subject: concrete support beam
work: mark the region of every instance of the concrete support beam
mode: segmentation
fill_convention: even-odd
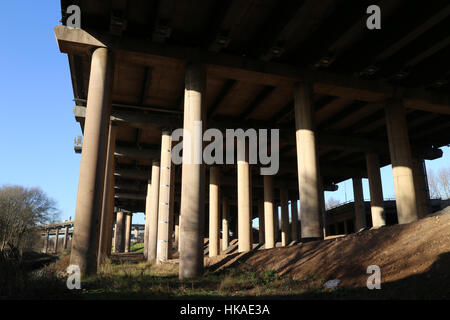
[[[245,154],[239,154],[238,150],[237,173],[238,205],[238,252],[247,252],[252,249],[251,234],[252,229],[251,222],[252,215],[251,182],[251,175],[250,166],[248,160],[248,144],[244,141],[238,141],[238,148],[245,150]],[[240,147],[240,143],[245,145]]]
[[[265,240],[265,229],[264,210],[264,200],[262,199],[261,198],[258,202],[258,215],[259,225],[258,227],[259,231],[258,236],[259,244],[264,244]]]
[[[280,190],[280,196],[281,218],[281,243],[283,247],[289,245],[290,241],[289,219],[288,204],[288,191],[286,187],[282,187]]]
[[[56,254],[57,254],[58,250],[58,246],[59,232],[59,228],[56,228],[55,233],[55,237],[54,248],[53,253]]]
[[[124,212],[120,211],[116,213],[116,219],[115,234],[114,238],[115,242],[114,245],[115,249],[114,252],[119,253],[124,252],[124,240],[125,223]]]
[[[170,214],[170,206],[171,174],[171,150],[172,143],[170,131],[162,131],[161,150],[161,158],[160,179],[158,219],[157,244],[157,263],[166,262],[169,258],[169,251],[171,251],[169,246]]]
[[[396,203],[398,219],[399,224],[409,223],[417,220],[418,218],[415,189],[414,184],[410,146],[404,106],[400,100],[392,99],[386,101],[385,111],[388,137],[389,143],[396,199]]]
[[[366,155],[366,164],[367,168],[370,191],[371,207],[372,227],[378,227],[382,226],[386,224],[385,218],[382,185],[380,170],[379,157],[375,154],[370,153]]]
[[[416,200],[419,219],[424,217],[431,212],[430,209],[430,201],[429,186],[428,186],[426,169],[424,160],[416,158],[412,158],[412,164],[414,183],[416,195]]]
[[[49,230],[46,230],[45,240],[44,247],[44,252],[47,253],[48,253],[49,237]]]
[[[300,83],[295,89],[295,114],[296,130],[297,152],[298,170],[299,188],[300,204],[302,216],[301,229],[302,239],[308,240],[323,238],[323,233],[320,224],[319,193],[318,186],[318,175],[316,155],[316,147],[315,134],[313,122],[313,108],[311,99],[312,89],[310,85],[305,83]]]
[[[152,165],[151,182],[150,202],[149,209],[149,224],[148,247],[147,260],[150,261],[154,260],[157,258],[158,220],[159,199],[160,181],[160,162],[155,160],[154,160]]]
[[[69,228],[67,225],[65,228],[64,237],[63,248],[64,250],[67,249],[68,245],[69,232]]]
[[[273,176],[266,175],[264,178],[264,218],[265,240],[265,248],[267,249],[275,247],[275,236],[274,217],[275,213],[274,202],[273,196],[274,196]]]
[[[87,111],[84,130],[84,137],[76,207],[74,231],[70,263],[74,265],[78,265],[82,274],[91,274],[96,273],[99,236],[99,215],[102,209],[103,190],[104,186],[109,119],[111,110],[111,91],[113,79],[112,60],[106,48],[97,48],[92,56],[90,80],[88,94]]]
[[[180,215],[178,214],[176,214],[174,218],[174,222],[175,226],[174,231],[174,245],[177,250],[178,253],[179,251],[180,246],[179,241],[179,237],[180,225],[179,227]]]
[[[354,178],[352,179],[353,183],[354,203],[355,217],[355,231],[357,232],[367,227],[365,209],[363,191],[362,183],[362,179],[360,178]]]
[[[188,152],[193,158],[197,151],[202,149],[202,138],[194,135],[196,122],[205,120],[206,71],[203,65],[194,63],[186,65],[184,109],[184,130],[189,132],[191,136],[191,143],[183,149],[181,204],[180,247],[180,257],[179,278],[182,279],[200,276],[203,272],[203,236],[205,177],[204,166],[200,163],[188,160]]]
[[[222,198],[222,251],[226,250],[228,248],[229,244],[229,225],[228,206],[228,202],[227,198],[223,197]]]
[[[147,192],[145,208],[145,219],[144,240],[144,257],[147,261],[148,257],[148,246],[149,236],[150,225],[150,221],[151,193],[151,189],[152,191],[151,184],[151,179],[148,179],[147,188]]]
[[[450,114],[450,104],[448,95],[430,94],[416,89],[410,90],[393,85],[381,80],[369,80],[334,74],[317,70],[313,71],[284,64],[263,61],[235,55],[205,51],[200,51],[196,48],[167,45],[143,44],[142,39],[135,39],[123,37],[119,43],[114,36],[105,33],[93,35],[83,29],[71,29],[65,26],[55,26],[54,32],[61,52],[79,55],[85,54],[97,47],[109,47],[119,54],[126,52],[128,59],[134,63],[149,66],[180,68],[184,62],[194,56],[207,65],[209,75],[218,78],[231,79],[263,85],[278,87],[292,87],[297,81],[309,81],[314,83],[314,92],[324,94],[371,102],[380,101],[393,96],[394,92],[405,91],[405,104],[409,108],[439,113]]]
[[[173,249],[174,227],[174,217],[175,195],[175,172],[176,174],[175,166],[172,162],[171,164],[170,185],[169,207],[169,227],[168,246],[169,250],[168,251],[168,258],[171,259],[172,257]]]
[[[298,208],[297,199],[295,199],[291,201],[291,235],[292,241],[299,241],[299,227],[298,212]]]
[[[220,203],[219,201],[220,197],[219,193],[220,187],[220,168],[216,166],[212,166],[210,169],[209,197],[209,256],[213,257],[218,255],[220,251],[220,245],[219,241],[220,237],[220,229],[219,225],[220,213],[219,209],[220,207]]]
[[[100,229],[100,235],[98,255],[98,259],[97,263],[99,267],[103,263],[105,259],[110,253],[110,247],[112,232],[112,226],[114,218],[114,164],[115,166],[114,157],[114,153],[117,131],[117,127],[110,124],[109,128],[107,153],[105,173],[104,192],[103,191],[102,207]]]
[[[132,213],[130,212],[131,213],[127,213],[125,217],[125,235],[124,240],[125,244],[124,247],[124,251],[125,253],[129,253],[130,251],[130,243],[131,231],[132,217]]]

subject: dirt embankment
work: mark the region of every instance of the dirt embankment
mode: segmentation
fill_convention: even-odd
[[[404,290],[421,290],[425,287],[429,290],[437,290],[444,297],[450,298],[450,215],[447,209],[439,215],[431,216],[409,224],[388,226],[373,230],[367,230],[360,233],[348,235],[344,237],[295,245],[290,247],[256,251],[244,254],[235,254],[204,259],[206,264],[213,271],[228,267],[244,268],[249,267],[261,270],[275,270],[279,275],[288,274],[295,279],[313,276],[317,279],[329,280],[340,279],[339,287],[352,289],[359,288],[366,288],[366,283],[368,278],[367,267],[373,265],[380,266],[382,286],[400,288]]]

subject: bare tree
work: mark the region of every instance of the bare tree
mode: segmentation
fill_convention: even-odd
[[[430,192],[430,197],[435,198],[450,199],[450,167],[446,168],[442,168],[435,172],[432,169],[428,169],[427,172],[428,183]]]
[[[325,206],[326,210],[329,210],[340,205],[341,203],[340,201],[332,197],[330,197],[327,201]]]
[[[4,186],[0,188],[0,251],[3,252],[7,247],[12,251],[17,251],[29,246],[36,233],[32,230],[37,226],[43,224],[50,223],[56,220],[58,213],[55,205],[55,201],[51,199],[39,188],[27,188],[19,186]]]

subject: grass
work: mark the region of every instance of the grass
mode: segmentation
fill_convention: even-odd
[[[13,272],[16,268],[9,268],[7,283],[1,283],[0,298],[35,299],[198,299],[238,297],[255,298],[300,294],[311,288],[318,289],[312,285],[312,281],[308,279],[308,286],[303,279],[295,280],[288,276],[280,276],[273,270],[253,270],[247,267],[236,269],[227,269],[215,272],[207,269],[203,277],[186,280],[178,280],[178,264],[170,263],[160,265],[152,263],[135,261],[125,261],[116,259],[106,261],[99,271],[97,275],[83,278],[81,284],[82,290],[68,290],[66,285],[67,275],[66,271],[69,264],[70,257],[68,252],[64,252],[57,261],[35,271],[19,271]],[[142,250],[142,246],[136,245],[133,249]]]
[[[313,274],[307,274],[299,278],[294,278],[290,275],[281,275],[273,270],[257,270],[248,265],[242,264],[237,268],[231,268],[214,271],[206,267],[204,277],[185,280],[178,280],[178,265],[172,262],[164,264],[156,264],[134,260],[124,260],[116,257],[112,260],[107,260],[98,271],[97,275],[82,278],[81,290],[68,290],[66,284],[68,274],[66,272],[70,260],[69,252],[64,252],[57,261],[49,264],[37,270],[31,271],[22,270],[16,266],[1,269],[0,298],[15,299],[142,299],[225,299],[229,298],[264,299],[268,298],[287,299],[310,298],[363,298],[358,292],[346,289],[331,290],[322,288],[325,280]],[[140,246],[136,245],[136,250],[141,250]],[[374,297],[369,294],[366,298]]]

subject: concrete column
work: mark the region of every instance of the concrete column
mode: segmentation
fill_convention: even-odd
[[[274,225],[275,233],[274,237],[275,245],[280,239],[280,215],[279,217],[280,209],[278,203],[279,202],[274,202],[274,210],[275,208],[274,215]]]
[[[363,191],[362,183],[362,179],[360,178],[354,178],[352,179],[353,183],[354,203],[355,219],[355,232],[357,232],[361,230],[362,229],[367,227],[365,209]]]
[[[416,201],[419,219],[424,217],[431,212],[430,209],[430,200],[429,189],[427,179],[426,169],[424,160],[416,158],[412,158],[412,164],[414,183],[416,195]]]
[[[170,209],[170,195],[171,185],[170,187],[171,179],[171,146],[172,144],[170,131],[162,131],[161,154],[160,184],[159,195],[158,223],[157,240],[157,263],[161,263],[166,261],[169,259],[169,255],[170,247],[169,249]]]
[[[262,199],[261,198],[258,202],[258,210],[259,228],[258,226],[259,232],[259,237],[258,235],[259,244],[264,244],[265,242],[265,229],[264,210],[264,200]]]
[[[140,228],[136,227],[134,229],[134,239],[137,240],[139,236],[139,229]]]
[[[248,152],[247,143],[244,141],[238,141],[238,149],[242,149],[245,150],[245,155],[238,151],[237,160],[238,158],[237,169],[237,178],[238,200],[238,252],[246,252],[252,250],[251,237],[251,212],[252,208],[251,189],[251,185],[250,178],[251,180],[250,166],[248,160]],[[245,147],[239,147],[239,143],[244,144]]]
[[[180,245],[179,242],[179,214],[176,214],[174,218],[175,221],[174,236],[175,243],[174,244],[177,249],[177,252],[179,252]]]
[[[383,195],[379,161],[378,155],[371,153],[366,155],[366,164],[370,189],[371,207],[372,227],[378,227],[383,226],[386,224],[385,220]]]
[[[124,251],[125,253],[129,253],[130,251],[130,238],[131,234],[132,218],[132,213],[130,212],[126,214],[125,221],[125,235],[124,240],[125,244],[124,247]]]
[[[155,160],[152,165],[151,184],[150,200],[149,217],[149,226],[148,249],[147,261],[155,260],[157,257],[158,217],[159,201],[160,179],[160,162]]]
[[[343,221],[344,227],[344,234],[348,234],[348,230],[347,221],[345,220]]]
[[[55,231],[55,235],[54,250],[53,249],[54,254],[57,254],[58,250],[58,244],[59,232],[59,228],[56,228]]]
[[[44,247],[44,252],[47,253],[48,253],[49,237],[49,231],[47,228],[46,233],[46,235]]]
[[[112,60],[106,48],[99,48],[94,51],[92,57],[84,131],[84,138],[81,159],[73,238],[70,264],[78,265],[82,274],[92,274],[97,272],[97,263],[100,213],[102,209],[103,190],[104,186],[109,121],[111,110],[111,93],[113,76],[112,65]]]
[[[217,256],[220,252],[220,245],[219,241],[220,237],[220,228],[219,224],[220,214],[219,208],[220,204],[219,202],[220,176],[220,168],[216,166],[211,166],[210,169],[209,197],[209,256],[212,257]]]
[[[274,214],[275,208],[274,207],[273,192],[274,194],[273,187],[273,176],[265,175],[263,179],[264,179],[264,221],[265,227],[264,225],[265,233],[265,249],[273,248],[275,245],[275,237],[274,218]]]
[[[281,217],[281,243],[283,247],[288,246],[290,242],[289,222],[288,201],[288,189],[285,187],[281,187],[280,190],[280,195]]]
[[[301,83],[295,89],[295,109],[297,156],[300,204],[302,217],[301,229],[302,239],[309,240],[322,239],[323,233],[320,224],[319,191],[318,188],[318,175],[316,155],[316,142],[313,119],[314,113],[314,109],[311,101],[312,89],[310,85],[305,83]]]
[[[168,255],[168,259],[172,259],[173,250],[174,248],[173,244],[174,232],[174,217],[175,195],[175,177],[176,169],[175,171],[175,166],[172,162],[171,167],[170,192],[169,201],[169,226],[168,247],[169,248]]]
[[[226,250],[228,248],[229,244],[229,231],[228,202],[227,200],[224,196],[222,199],[222,251]]]
[[[100,235],[98,255],[98,266],[103,263],[105,258],[110,254],[110,247],[112,232],[112,225],[114,218],[114,168],[115,164],[114,157],[117,128],[115,125],[110,124],[109,128],[107,154],[105,174],[104,190],[102,202],[102,206],[100,230]]]
[[[115,241],[114,245],[115,249],[114,251],[117,253],[124,252],[124,233],[125,225],[124,212],[120,211],[121,212],[117,212],[116,217],[115,237]]]
[[[64,250],[67,249],[68,243],[69,232],[69,228],[67,225],[65,228],[64,237],[63,248]]]
[[[151,178],[148,179],[147,188],[147,192],[145,208],[145,218],[144,239],[144,249],[143,254],[144,252],[144,257],[147,261],[148,257],[148,244],[149,238],[150,222],[151,194],[151,189],[152,191],[151,184]]]
[[[293,199],[295,200],[291,200],[291,235],[292,241],[298,241],[299,239],[299,234],[298,229],[299,231],[298,210],[297,199]]]
[[[204,126],[198,122],[205,120],[205,103],[206,73],[203,65],[197,64],[189,64],[186,68],[185,84],[184,115],[184,130],[190,133],[191,143],[183,148],[182,180],[180,220],[180,257],[179,278],[181,279],[199,276],[203,273],[203,237],[205,178],[204,167],[200,158],[202,154],[197,150],[202,150],[203,143],[201,135],[195,133]]]
[[[114,187],[115,181],[113,173],[110,177],[111,181],[110,186],[110,197],[108,197],[108,209],[109,213],[108,215],[109,219],[107,229],[106,228],[107,234],[107,243],[106,254],[109,258],[112,252],[112,248],[113,240],[112,242],[113,234],[113,230],[115,222],[114,220],[115,206],[115,189]],[[112,172],[114,169],[114,167],[112,167]]]
[[[404,224],[418,220],[416,197],[412,168],[411,154],[404,106],[400,100],[391,99],[386,102],[385,111],[388,136],[394,183],[394,187],[396,198],[397,215],[399,224]]]

